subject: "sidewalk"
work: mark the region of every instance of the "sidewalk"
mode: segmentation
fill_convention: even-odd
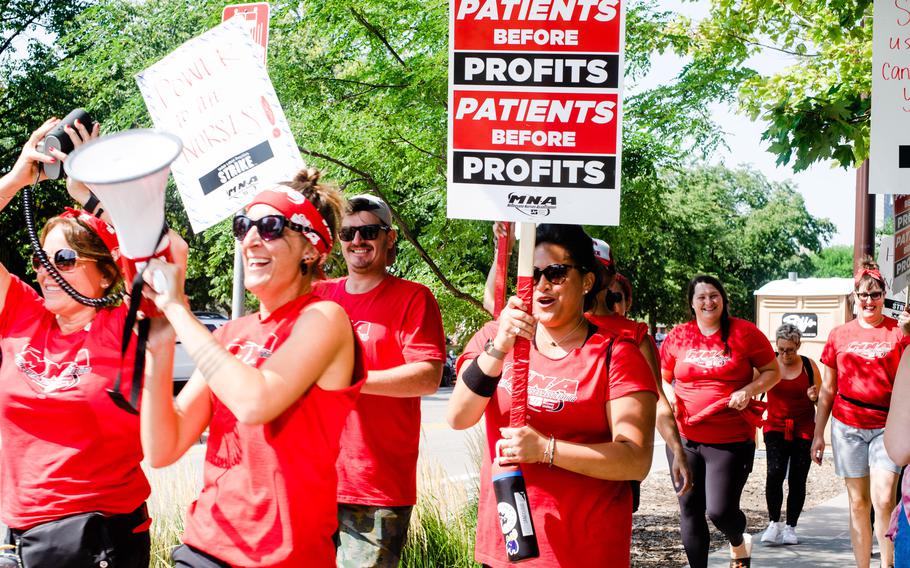
[[[752,567],[758,568],[843,568],[855,565],[851,547],[848,529],[849,512],[846,492],[803,513],[800,517],[797,533],[801,544],[790,546],[763,545],[760,541],[762,532],[753,535]],[[727,568],[730,561],[728,548],[710,554],[709,568]],[[877,552],[877,545],[874,545],[875,557],[872,562],[873,567],[878,567]]]

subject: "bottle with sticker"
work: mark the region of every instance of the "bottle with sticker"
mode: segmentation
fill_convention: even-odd
[[[530,509],[524,477],[518,466],[499,466],[500,449],[501,439],[495,445],[495,454],[492,465],[492,475],[493,487],[507,555],[510,562],[517,562],[539,557],[539,549]]]

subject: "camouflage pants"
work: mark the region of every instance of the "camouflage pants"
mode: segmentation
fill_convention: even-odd
[[[398,567],[410,520],[412,506],[394,507],[389,508],[347,504],[338,504],[339,544],[336,557],[338,568],[347,568]]]

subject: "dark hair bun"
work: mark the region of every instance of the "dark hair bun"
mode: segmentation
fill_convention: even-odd
[[[879,266],[877,262],[876,262],[869,256],[865,256],[862,261],[861,266],[862,269],[871,270],[879,270]]]

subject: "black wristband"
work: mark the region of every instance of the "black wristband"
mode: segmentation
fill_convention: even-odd
[[[487,398],[493,397],[502,374],[494,377],[485,374],[480,368],[476,358],[475,357],[464,371],[462,375],[462,380],[466,387],[474,393],[480,396]]]
[[[89,198],[83,206],[84,210],[93,215],[99,216],[102,211],[96,214],[96,210],[101,202],[94,193],[90,191],[89,194]]]

